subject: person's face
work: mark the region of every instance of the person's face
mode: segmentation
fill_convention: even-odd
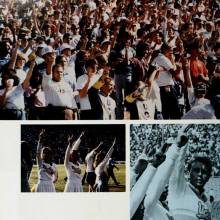
[[[49,27],[45,29],[45,32],[46,36],[50,36],[51,34],[51,28]]]
[[[114,89],[114,85],[112,81],[109,81],[108,83],[107,81],[101,89],[101,91],[105,93],[106,95],[110,94],[113,90]]]
[[[24,49],[25,46],[26,48],[28,44],[28,40],[26,39],[22,39],[21,41],[21,45]]]
[[[206,183],[208,180],[210,176],[210,173],[208,173],[208,169],[206,165],[203,163],[198,161],[194,161],[191,166],[190,175],[190,182],[195,188],[199,189],[203,188]]]
[[[52,63],[55,62],[56,55],[54,54],[56,53],[50,53],[46,54],[45,62],[47,63],[52,62]]]
[[[77,161],[79,158],[79,152],[75,150],[70,154],[70,162],[74,162],[73,163]]]
[[[25,64],[25,60],[19,57],[18,57],[16,61],[16,65],[18,69],[22,69],[23,68]]]
[[[72,39],[72,37],[70,36],[66,37],[63,39],[64,44],[65,43],[70,44]]]
[[[61,67],[57,67],[54,69],[53,76],[53,80],[57,82],[61,81],[61,80],[63,76],[63,68]]]
[[[65,49],[64,51],[63,49],[63,53],[66,57],[70,57],[71,55],[71,50],[69,49]]]
[[[165,51],[165,55],[170,56],[172,56],[173,52],[174,51],[170,48]]]
[[[63,67],[67,66],[67,59],[64,57],[62,57],[60,61],[60,63]]]
[[[43,160],[48,163],[51,162],[52,158],[52,157],[47,151],[43,151],[41,155],[42,160]]]
[[[95,65],[96,66],[91,66],[87,68],[87,72],[89,76],[91,76],[95,75],[97,70],[97,66]]]
[[[174,31],[171,29],[169,29],[168,32],[169,37],[174,37]]]

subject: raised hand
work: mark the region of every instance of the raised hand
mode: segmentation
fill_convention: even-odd
[[[85,133],[85,131],[81,132],[81,133],[79,137],[80,139]]]
[[[69,144],[73,143],[73,135],[68,135],[68,140]]]
[[[112,146],[114,146],[116,142],[116,138],[115,136]]]
[[[188,142],[188,140],[187,133],[189,129],[194,125],[190,124],[188,125],[183,125],[183,127],[179,130],[177,138],[177,146],[181,148],[182,147]]]
[[[40,133],[39,134],[39,139],[43,139],[42,138],[45,132],[45,129],[41,129]]]

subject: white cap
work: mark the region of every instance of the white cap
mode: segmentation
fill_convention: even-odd
[[[49,53],[54,53],[55,51],[51,46],[47,46],[43,48],[42,52],[42,56],[43,56]]]
[[[66,43],[63,43],[60,47],[60,52],[61,52],[66,49],[68,49],[72,50],[74,48],[72,46]]]
[[[37,45],[37,48],[44,48],[48,46],[44,43]]]

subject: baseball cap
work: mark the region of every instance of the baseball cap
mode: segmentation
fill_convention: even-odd
[[[74,48],[72,46],[66,43],[63,43],[60,48],[60,52],[64,51],[62,50],[68,49],[72,50]]]
[[[42,52],[42,56],[43,56],[49,53],[55,53],[55,51],[51,46],[47,46],[43,48]]]

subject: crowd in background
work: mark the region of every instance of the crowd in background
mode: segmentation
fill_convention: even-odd
[[[122,127],[113,126],[114,128],[114,132],[110,131],[107,126],[92,126],[86,125],[88,126],[64,126],[66,127],[60,126],[44,126],[46,130],[45,138],[42,140],[43,146],[51,148],[53,153],[54,162],[57,164],[63,164],[64,161],[65,151],[68,145],[68,135],[72,134],[77,139],[78,135],[83,131],[85,131],[85,135],[82,139],[80,150],[80,157],[81,163],[84,163],[86,155],[93,149],[97,147],[100,142],[103,142],[102,151],[106,153],[111,145],[115,137],[117,137],[113,155],[112,154],[112,158],[117,161],[125,161],[125,141],[124,137],[125,133]],[[31,125],[29,126],[22,126],[21,139],[22,141],[26,141],[32,148],[32,160],[35,161],[38,136],[39,132],[42,128],[42,126]]]
[[[212,161],[213,165],[213,176],[220,176],[220,148],[219,125],[209,124],[196,124],[193,128],[188,134],[189,135],[188,148],[186,158],[186,164],[192,157],[199,156],[209,157]],[[173,143],[181,126],[177,124],[173,125],[158,125],[141,125],[137,126],[133,125],[131,127],[131,154],[130,158],[131,162],[131,166],[133,166],[135,162],[142,152],[145,146],[148,146],[149,144],[154,148],[162,145],[166,143]]]
[[[159,0],[155,1],[147,0],[103,0],[40,0],[36,1],[20,0],[8,1],[1,1],[0,14],[0,76],[1,80],[0,101],[1,119],[178,119],[182,118],[189,119],[203,118],[208,119],[220,118],[220,91],[219,87],[220,77],[219,59],[220,55],[220,9],[218,0]]]

